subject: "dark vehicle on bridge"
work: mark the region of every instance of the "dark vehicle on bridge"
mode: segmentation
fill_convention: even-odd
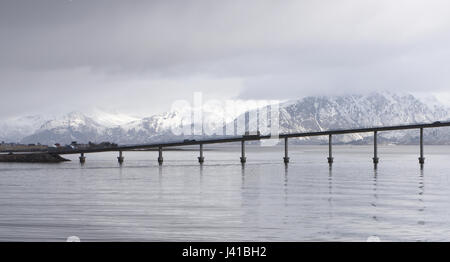
[[[261,136],[260,131],[257,131],[256,134],[250,134],[250,132],[246,131],[244,135],[242,136],[245,138],[259,138]]]

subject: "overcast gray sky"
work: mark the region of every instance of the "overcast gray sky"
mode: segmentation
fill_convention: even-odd
[[[450,97],[450,1],[389,0],[271,1],[192,1],[36,0],[1,0],[0,5],[0,86],[1,93],[0,117],[25,114],[87,110],[94,107],[140,115],[152,114],[168,110],[175,99],[191,99],[194,91],[203,91],[205,98],[290,99],[307,95],[319,95],[386,90],[408,92],[433,92],[444,98]]]

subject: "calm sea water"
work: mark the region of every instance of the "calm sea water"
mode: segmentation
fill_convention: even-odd
[[[76,155],[68,157],[75,161],[58,164],[32,164],[0,163],[0,241],[64,241],[70,236],[78,236],[83,241],[364,241],[371,236],[377,236],[382,241],[450,241],[450,146],[426,146],[426,165],[421,171],[418,162],[418,146],[383,146],[379,147],[380,163],[376,172],[371,162],[372,146],[334,146],[335,163],[331,169],[327,166],[327,146],[290,146],[291,163],[286,168],[282,161],[283,147],[247,147],[247,163],[243,168],[239,161],[239,146],[218,150],[205,146],[205,165],[200,166],[197,161],[198,151],[178,151],[164,152],[164,166],[157,166],[157,152],[125,152],[125,164],[118,166],[116,153],[87,154],[87,163],[81,167]]]

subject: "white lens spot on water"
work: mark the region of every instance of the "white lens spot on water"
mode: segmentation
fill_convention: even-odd
[[[369,236],[366,241],[367,242],[381,242],[380,238],[377,236]]]
[[[81,242],[80,238],[76,236],[71,236],[67,238],[66,242]]]

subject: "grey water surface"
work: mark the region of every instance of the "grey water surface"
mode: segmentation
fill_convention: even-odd
[[[372,146],[334,146],[335,162],[331,170],[326,162],[328,146],[290,146],[291,163],[286,167],[282,161],[283,147],[247,146],[247,164],[243,166],[239,163],[240,151],[239,146],[223,147],[205,146],[205,163],[201,167],[197,161],[198,151],[164,151],[164,164],[160,167],[157,162],[157,152],[124,152],[125,162],[121,167],[117,162],[117,153],[88,154],[86,164],[80,165],[77,155],[67,156],[74,161],[57,164],[0,163],[0,241],[65,241],[70,236],[77,236],[83,241],[364,241],[374,235],[382,241],[450,241],[450,235],[450,146],[425,146],[426,165],[422,171],[418,163],[418,146],[379,146],[380,163],[377,170],[372,167]]]

